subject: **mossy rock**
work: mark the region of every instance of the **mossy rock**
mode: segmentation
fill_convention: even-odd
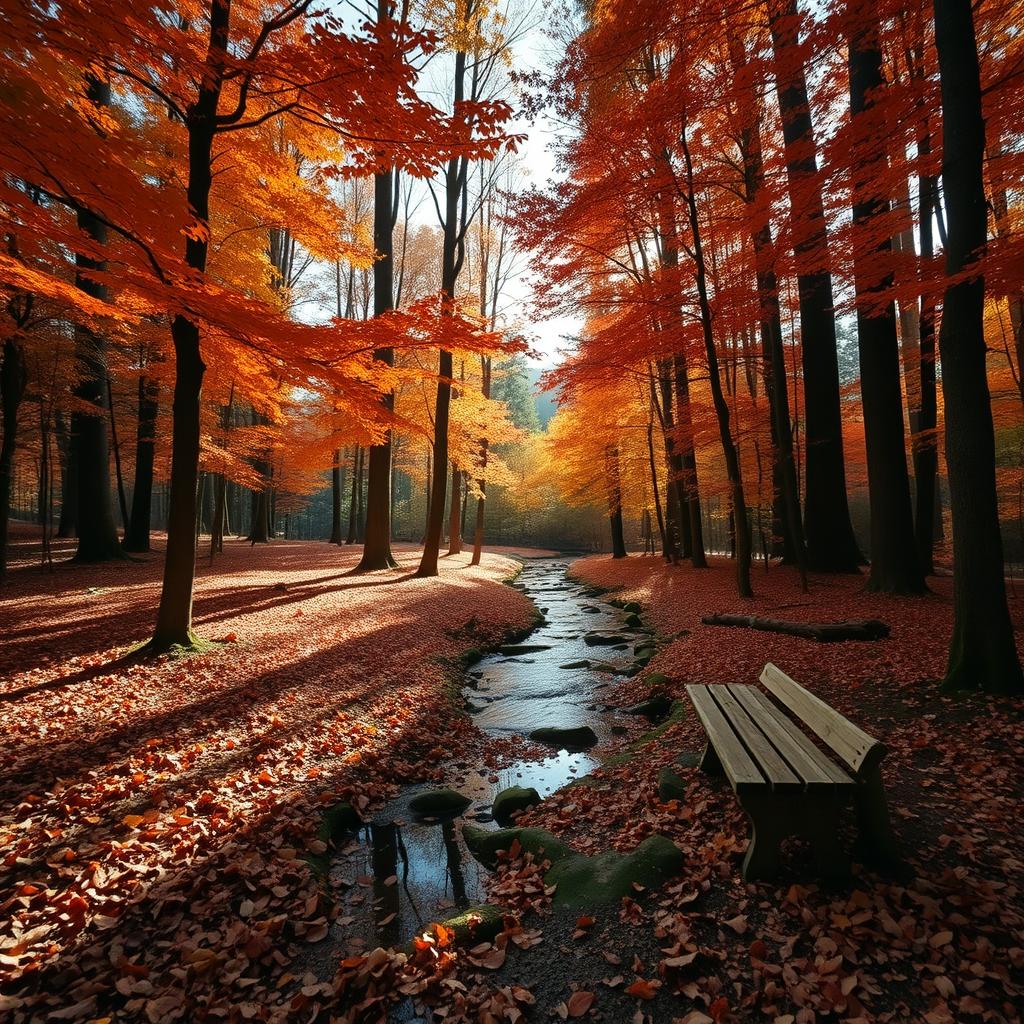
[[[685,797],[687,786],[685,781],[674,771],[670,767],[665,767],[660,770],[658,777],[658,797],[661,802],[666,803],[672,800],[682,801]]]
[[[454,940],[456,945],[465,945],[491,941],[503,931],[506,911],[502,908],[489,904],[482,904],[470,908],[440,923],[454,934]]]
[[[643,625],[642,619],[638,614],[630,613],[624,618],[624,625],[629,628],[639,627]]]
[[[484,656],[483,651],[476,647],[468,649],[462,653],[457,660],[465,669],[481,661]]]
[[[346,836],[357,832],[364,824],[359,814],[350,803],[343,801],[328,808],[324,811],[314,836],[327,846],[320,854],[308,851],[302,856],[313,873],[322,879],[326,878],[330,868],[331,854],[330,846]]]
[[[647,717],[651,722],[665,717],[672,709],[673,701],[663,694],[652,694],[649,698],[635,705],[621,709],[624,714]]]
[[[587,749],[597,744],[598,738],[590,726],[579,726],[577,727],[544,727],[533,730],[528,734],[530,739],[550,746],[571,751],[577,751]]]
[[[492,813],[495,820],[502,825],[511,824],[516,813],[524,811],[541,802],[541,798],[537,790],[532,787],[513,786],[499,792],[494,798],[492,806]]]
[[[652,689],[670,684],[673,681],[667,676],[662,673],[655,672],[649,674],[646,678]]]
[[[622,605],[623,610],[630,613],[638,614],[643,610],[639,602],[631,601]]]
[[[568,670],[572,670],[589,668],[591,664],[590,660],[585,659],[558,665],[559,669]]]
[[[508,828],[491,831],[466,824],[462,829],[462,835],[467,847],[476,860],[492,871],[497,865],[499,851],[508,851],[517,838],[522,849],[532,854],[536,860],[548,860],[553,864],[565,858],[578,856],[568,845],[547,831],[536,828]]]
[[[581,908],[619,902],[624,896],[636,896],[635,884],[651,889],[659,887],[679,873],[684,865],[684,855],[666,836],[654,835],[646,839],[629,854],[608,851],[593,857],[577,855],[562,859],[552,865],[545,877],[545,884],[556,886],[552,901],[554,906]]]
[[[584,643],[588,646],[616,646],[626,642],[626,637],[618,634],[609,634],[594,633],[584,636]]]
[[[613,598],[606,602],[607,603],[612,606],[621,609],[625,609],[627,603],[624,599],[618,598]]]
[[[651,658],[657,651],[657,645],[650,641],[645,640],[634,645],[634,655],[637,657],[642,657]]]
[[[347,802],[340,802],[330,807],[324,812],[320,826],[317,831],[317,837],[325,841],[335,840],[349,833],[357,831],[363,824],[361,817],[352,805]]]
[[[448,815],[460,813],[468,807],[472,801],[464,795],[450,788],[440,788],[419,793],[410,800],[408,807],[419,816]]]

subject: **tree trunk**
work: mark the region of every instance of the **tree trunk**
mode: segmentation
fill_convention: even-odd
[[[202,381],[205,369],[200,350],[199,325],[178,313],[172,322],[171,333],[175,354],[175,382],[172,409],[172,459],[167,529],[168,537],[162,590],[155,631],[149,649],[158,653],[173,646],[195,647],[198,642],[191,629],[192,601],[196,552],[196,503],[201,433],[200,408]],[[212,183],[212,148],[229,38],[230,0],[211,0],[209,39],[206,63],[195,103],[190,107],[188,122],[188,208],[200,229],[186,236],[185,263],[204,277],[209,247],[209,200]]]
[[[892,288],[891,272],[880,278],[872,268],[880,263],[884,267],[892,245],[888,234],[872,245],[869,239],[875,220],[888,214],[889,202],[876,191],[886,169],[883,140],[865,138],[859,122],[874,105],[874,98],[885,85],[876,28],[871,24],[873,14],[851,2],[850,9],[858,18],[848,42],[853,171],[854,269],[861,378],[871,515],[871,538],[869,590],[897,594],[919,594],[926,590],[917,556],[906,459],[900,364],[895,305],[890,297],[879,307],[878,293]]]
[[[480,495],[477,500],[474,535],[474,544],[471,565],[480,564],[484,537],[485,516],[486,470],[488,462],[489,448],[488,439],[484,437],[480,440],[481,450],[481,475],[477,482]],[[491,358],[487,356],[481,356],[482,384],[482,391],[484,399],[490,399],[491,393]]]
[[[151,526],[156,425],[159,388],[158,382],[142,374],[139,379],[138,392],[138,416],[134,481],[131,511],[123,546],[127,552],[145,552],[150,550],[150,532]]]
[[[383,442],[370,447],[367,473],[366,526],[362,556],[355,571],[365,571],[392,568],[398,565],[391,551],[391,513],[392,434],[389,426]],[[373,267],[374,287],[374,316],[379,317],[394,308],[393,279],[393,231],[397,209],[397,191],[395,187],[395,171],[390,170],[375,175],[374,244],[378,257]],[[394,349],[382,348],[374,351],[374,358],[389,367],[394,366]],[[389,416],[394,409],[394,393],[388,392],[380,400]],[[385,18],[388,6],[385,0],[377,0],[378,23]]]
[[[68,423],[59,411],[55,417],[55,427],[60,455],[61,469],[61,510],[57,533],[58,538],[67,538],[75,536],[77,532],[77,503],[78,499],[77,466],[77,458]]]
[[[608,512],[612,544],[612,558],[617,559],[627,557],[627,551],[624,539],[621,485],[618,450],[610,445],[606,450],[605,458],[606,464],[606,482],[608,497]]]
[[[112,510],[108,437],[105,419],[107,370],[105,338],[85,326],[75,325],[75,353],[81,377],[73,393],[82,402],[94,408],[92,413],[77,411],[72,415],[72,435],[78,461],[78,546],[74,560],[82,562],[100,562],[123,557]],[[106,271],[106,262],[78,253],[76,257],[76,286],[91,296],[105,302],[110,302],[109,289],[92,278],[91,273]],[[78,227],[101,248],[107,243],[107,227],[88,210],[81,208],[77,215]],[[98,107],[110,105],[110,85],[90,78],[87,99]]]
[[[649,370],[650,406],[647,430],[647,440],[648,462],[660,541],[662,546],[662,556],[667,563],[675,564],[678,559],[678,555],[670,541],[665,522],[659,488],[653,436],[654,432],[655,400],[653,372]]]
[[[996,487],[994,432],[986,367],[984,332],[984,278],[977,276],[951,283],[946,289],[939,340],[945,413],[946,456],[952,513],[954,562],[954,624],[944,688],[1018,694],[1024,691],[1024,683],[1007,603]],[[939,60],[943,117],[943,184],[948,222],[946,273],[953,278],[984,254],[987,222],[983,175],[985,145],[979,68],[970,0],[935,0],[936,41]]]
[[[450,351],[441,348],[439,356],[439,372],[435,403],[433,457],[433,468],[427,530],[422,558],[416,576],[430,577],[438,575],[438,559],[443,530],[449,455],[449,424],[453,369],[453,357]],[[456,285],[464,256],[463,235],[466,189],[465,158],[453,158],[448,161],[445,179],[445,213],[442,244],[441,293],[442,313],[451,314]],[[462,49],[455,52],[454,101],[456,108],[463,101],[467,55]],[[460,199],[462,210],[462,223],[460,223]]]
[[[0,401],[2,405],[3,437],[0,446],[0,579],[6,574],[12,474],[15,451],[19,408],[27,388],[27,372],[22,348],[16,340],[9,338],[4,341],[0,366]]]
[[[806,455],[804,527],[809,568],[822,571],[855,572],[863,562],[850,521],[846,484],[832,283],[829,265],[827,232],[804,68],[798,49],[798,18],[796,0],[767,0],[783,134],[797,264],[805,406]]]
[[[452,462],[450,507],[449,514],[449,545],[448,554],[452,555],[460,553],[462,549],[461,536],[461,509],[462,505],[461,494],[462,473]]]
[[[332,525],[329,543],[340,546],[343,542],[342,531],[342,505],[343,495],[341,465],[341,452],[338,448],[333,452],[332,473]]]
[[[751,539],[738,452],[731,432],[729,407],[722,390],[718,359],[713,336],[712,315],[708,298],[705,266],[698,213],[694,188],[693,170],[688,141],[686,117],[684,112],[680,134],[686,177],[687,199],[703,337],[708,367],[709,380],[730,487],[735,538],[737,588],[740,596],[746,598],[753,597],[750,579]]]
[[[345,543],[350,545],[355,543],[357,533],[358,493],[361,488],[361,469],[362,463],[360,446],[356,446],[353,452],[352,481],[353,479],[350,495],[348,528]]]
[[[803,591],[807,590],[807,559],[795,462],[775,262],[775,252],[768,208],[758,213],[761,206],[758,196],[763,184],[763,161],[760,128],[761,115],[759,102],[746,102],[744,123],[741,127],[740,144],[744,172],[745,202],[750,210],[752,243],[754,249],[766,396],[769,402],[771,433],[773,448],[773,535],[775,531],[774,518],[780,513],[785,552],[797,563]],[[746,56],[738,37],[730,31],[730,52],[734,73],[739,75],[746,63]]]
[[[123,530],[127,530],[129,519],[121,465],[120,450],[116,426],[116,418],[111,380],[108,374],[106,384],[111,436],[111,442],[114,461],[118,498]]]

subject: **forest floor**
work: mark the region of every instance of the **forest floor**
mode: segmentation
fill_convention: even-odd
[[[459,1003],[488,1009],[499,1020],[504,1005],[531,1006],[539,1019],[599,1015],[609,1021],[704,1024],[739,1021],[809,1024],[814,1021],[898,1021],[949,1024],[978,1020],[1020,1021],[1024,997],[1024,871],[1019,840],[1019,812],[1024,803],[1024,701],[940,694],[951,623],[951,579],[933,579],[929,596],[909,599],[868,594],[859,577],[812,577],[810,594],[801,594],[795,574],[778,566],[754,576],[755,601],[737,599],[732,566],[720,559],[706,571],[666,567],[658,558],[634,556],[617,562],[603,555],[574,562],[574,576],[643,606],[644,617],[665,642],[644,673],[619,682],[605,699],[624,707],[649,696],[651,672],[669,677],[659,689],[682,700],[687,712],[647,744],[627,736],[615,757],[591,775],[592,786],[565,788],[519,819],[518,824],[546,828],[586,854],[612,848],[626,852],[654,832],[670,837],[684,852],[687,866],[676,884],[585,916],[554,914],[506,940],[507,957],[495,972],[464,965],[458,975],[470,989]],[[889,746],[882,770],[906,870],[880,875],[856,864],[849,884],[830,889],[817,884],[809,851],[797,840],[787,843],[782,873],[774,883],[744,884],[738,871],[749,829],[727,782],[707,778],[694,766],[705,737],[684,695],[686,682],[753,682],[770,659]],[[701,616],[716,611],[739,611],[801,621],[879,618],[893,627],[886,641],[830,644],[746,629],[703,626]],[[547,909],[527,858],[506,866],[494,892],[513,905]],[[659,803],[658,771],[669,765],[686,783],[685,799]],[[1024,641],[1024,600],[1012,599],[1019,641]]]
[[[419,554],[400,549],[398,570],[352,577],[360,549],[284,540],[254,547],[232,540],[210,569],[201,558],[195,589],[195,628],[203,638],[221,641],[210,653],[140,662],[129,653],[152,629],[163,564],[159,554],[91,567],[57,561],[53,573],[38,569],[38,535],[17,524],[15,567],[0,590],[0,696],[4,725],[0,740],[0,1016],[6,1021],[260,1019],[285,1016],[304,979],[288,972],[295,952],[326,933],[330,909],[303,856],[324,850],[315,833],[326,807],[345,799],[361,809],[390,795],[396,783],[431,778],[451,750],[473,745],[474,732],[450,696],[455,662],[467,649],[492,646],[532,622],[532,607],[520,592],[504,584],[520,563],[490,552],[481,567],[469,567],[469,554],[443,559],[438,580],[412,580]]]
[[[400,994],[416,996],[448,1021],[490,1022],[582,1018],[612,1022],[809,1024],[814,1021],[1017,1021],[1024,996],[1024,870],[1019,845],[1019,810],[1024,800],[1024,702],[939,694],[951,619],[950,580],[937,579],[924,599],[869,596],[858,577],[813,577],[807,596],[787,569],[755,574],[756,601],[739,602],[725,561],[705,571],[665,567],[658,558],[585,558],[572,565],[577,577],[639,604],[663,645],[645,672],[603,690],[602,699],[622,707],[648,695],[654,671],[671,697],[683,697],[685,682],[752,681],[771,659],[889,746],[883,772],[907,869],[894,877],[857,868],[849,885],[832,890],[816,885],[808,852],[794,841],[777,881],[747,886],[738,875],[748,829],[730,789],[690,767],[704,740],[691,712],[644,745],[639,722],[598,754],[611,758],[588,781],[559,791],[518,821],[553,831],[583,853],[629,849],[654,832],[670,837],[685,854],[683,874],[667,886],[585,914],[553,912],[540,867],[524,856],[503,865],[492,880],[491,899],[509,909],[504,934],[467,950],[447,946],[443,934],[410,947],[349,957],[332,983],[301,974],[302,952],[324,937],[335,913],[304,857],[324,852],[314,833],[325,807],[345,798],[362,810],[378,804],[400,783],[429,779],[452,753],[501,760],[501,746],[483,742],[452,700],[453,665],[468,648],[487,648],[530,624],[532,609],[521,593],[503,584],[516,563],[492,552],[477,569],[463,556],[444,560],[438,581],[411,580],[416,553],[403,550],[398,571],[352,578],[357,550],[281,540],[265,548],[234,542],[196,579],[196,626],[203,636],[223,642],[208,654],[138,663],[124,656],[150,629],[159,586],[159,558],[95,567],[60,564],[52,575],[23,564],[0,591],[0,693],[6,728],[0,739],[0,1008],[12,1021],[323,1020],[375,1023]],[[804,621],[878,617],[893,627],[887,641],[837,644],[699,624],[706,613],[737,609]],[[683,800],[659,803],[656,775],[670,764],[687,784]],[[1013,599],[1015,621],[1024,627],[1024,600]],[[399,1019],[427,1021],[404,1005]]]

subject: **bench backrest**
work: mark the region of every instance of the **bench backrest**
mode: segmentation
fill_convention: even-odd
[[[767,663],[760,677],[762,684],[797,718],[819,737],[848,767],[855,775],[862,776],[876,768],[887,752],[887,748],[848,720],[841,714],[787,675],[772,663]]]

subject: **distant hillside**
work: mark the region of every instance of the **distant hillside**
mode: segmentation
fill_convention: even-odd
[[[556,410],[555,392],[541,392],[539,384],[540,378],[546,369],[530,362],[528,366],[528,378],[531,390],[534,394],[535,405],[538,417],[542,429],[546,429],[549,422]]]

